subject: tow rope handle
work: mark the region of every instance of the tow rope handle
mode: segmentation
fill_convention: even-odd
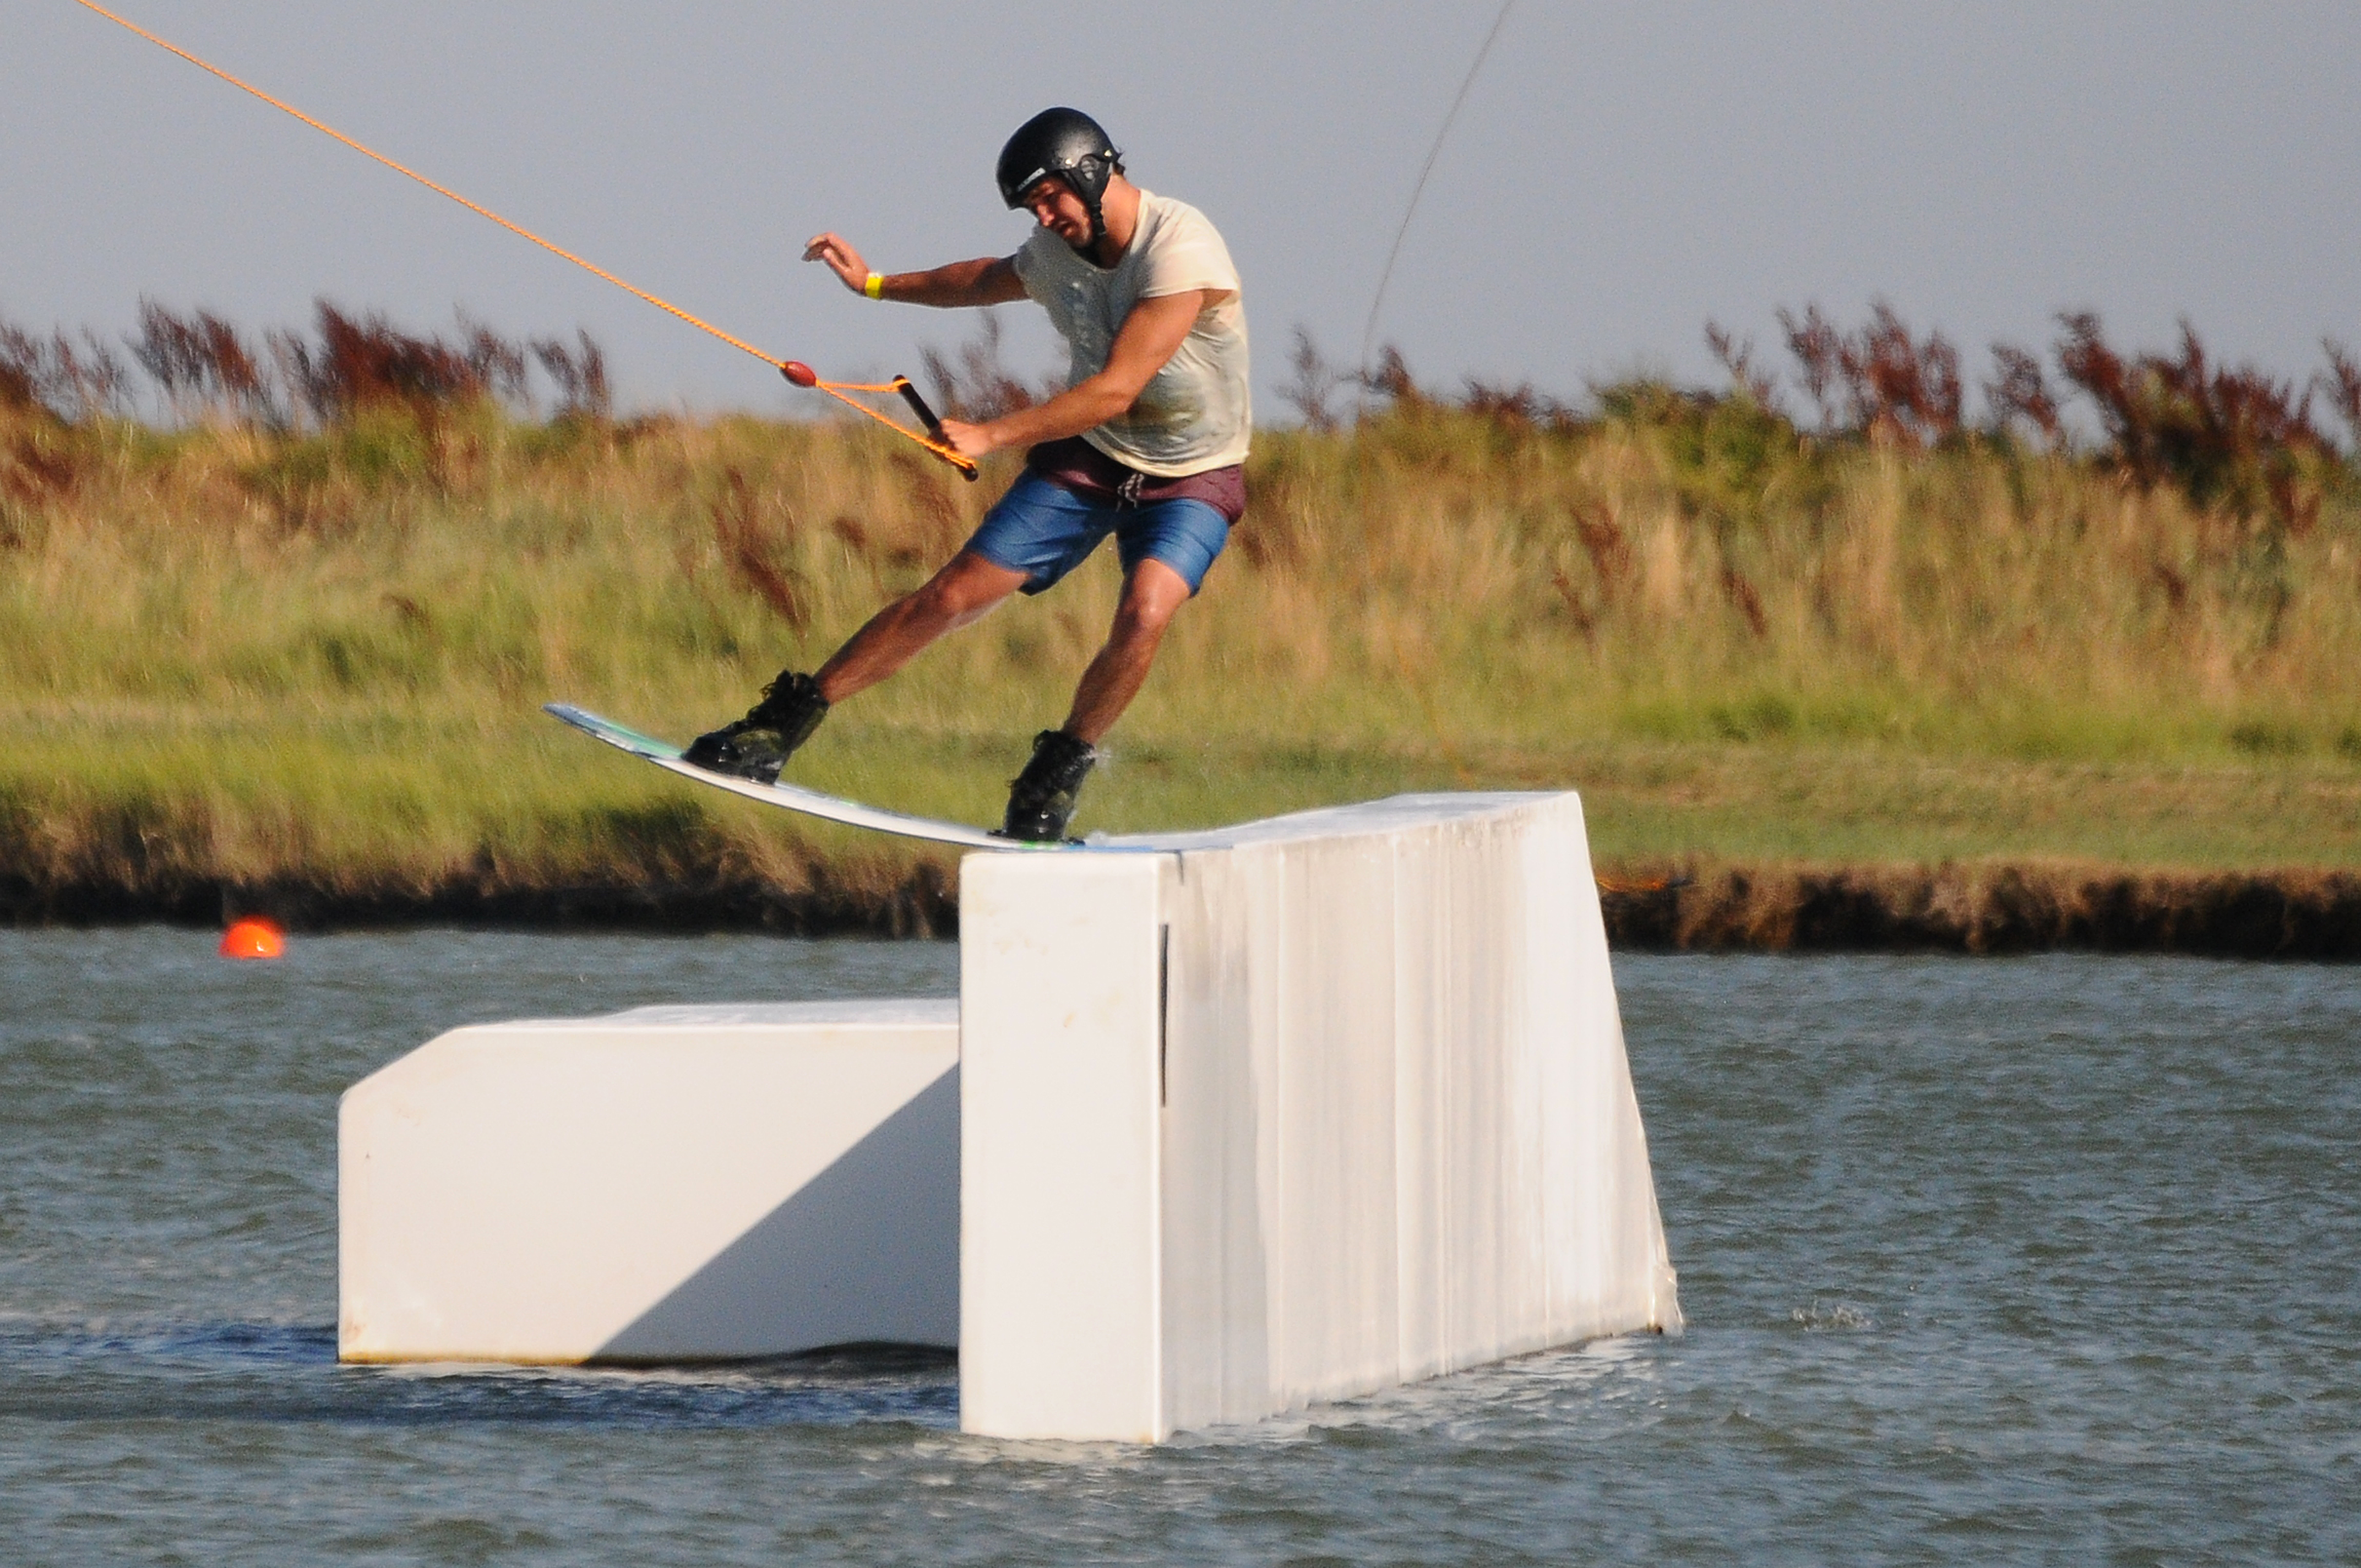
[[[792,360],[774,362],[784,378],[797,388],[815,389],[918,444],[961,472],[971,483],[981,477],[977,465],[950,444],[940,422],[906,377],[897,375],[888,383],[871,384],[833,382],[822,379],[806,364]],[[899,393],[923,423],[924,433],[910,431],[873,408],[846,394],[854,392],[872,394]]]

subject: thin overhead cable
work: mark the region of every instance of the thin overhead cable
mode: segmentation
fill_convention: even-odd
[[[1386,260],[1366,322],[1359,356],[1362,367],[1367,367],[1382,303],[1394,267],[1422,192],[1450,132],[1513,6],[1515,0],[1503,0],[1491,27],[1462,82],[1422,165]]]

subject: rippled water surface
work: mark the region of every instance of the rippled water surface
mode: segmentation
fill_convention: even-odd
[[[0,1561],[38,1563],[1466,1562],[2356,1562],[2361,1552],[2361,970],[2134,959],[1619,959],[1630,1047],[1691,1332],[1554,1354],[1154,1451],[1002,1444],[959,1436],[953,1367],[924,1355],[664,1373],[348,1369],[335,1365],[335,1097],[351,1081],[452,1024],[666,1002],[953,992],[950,946],[420,934],[299,939],[280,964],[226,964],[198,932],[0,933]]]

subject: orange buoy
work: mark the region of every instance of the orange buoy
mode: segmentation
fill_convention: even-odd
[[[218,950],[221,957],[236,959],[276,959],[284,956],[285,945],[282,930],[276,923],[263,917],[245,917],[233,922],[224,933]]]

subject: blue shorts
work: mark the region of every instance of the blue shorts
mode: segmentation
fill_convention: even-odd
[[[1022,591],[1029,595],[1045,591],[1086,559],[1110,532],[1115,535],[1120,562],[1126,576],[1142,559],[1156,559],[1180,574],[1194,595],[1226,543],[1230,523],[1215,507],[1194,499],[1176,499],[1133,507],[1105,504],[1083,497],[1030,471],[1020,477],[988,513],[965,547],[995,565],[1027,575]]]

